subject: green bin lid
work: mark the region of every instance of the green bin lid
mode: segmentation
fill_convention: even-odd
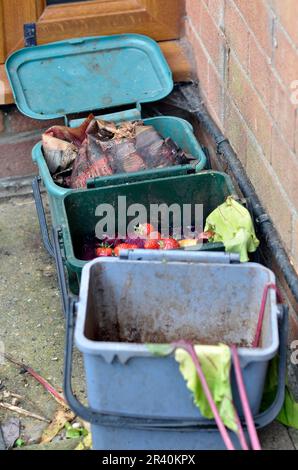
[[[80,38],[21,49],[12,54],[6,61],[6,68],[16,104],[22,113],[32,118],[39,119],[51,119],[74,113],[79,113],[131,104],[137,104],[159,100],[166,96],[172,91],[173,83],[171,71],[157,43],[148,37],[134,34]]]

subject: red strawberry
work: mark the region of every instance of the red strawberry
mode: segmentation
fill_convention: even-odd
[[[155,229],[152,224],[140,224],[136,227],[135,228],[135,232],[139,237],[146,238],[148,237],[151,238],[158,240],[158,233]],[[152,233],[152,238],[151,236]]]
[[[113,251],[112,248],[103,246],[99,247],[97,247],[95,251],[97,257],[111,257],[113,255]]]
[[[124,243],[120,244],[115,248],[114,253],[115,256],[119,256],[121,248],[122,249],[137,249],[139,248],[137,244],[127,243]]]
[[[144,246],[145,249],[150,249],[154,250],[156,249],[160,249],[160,245],[158,240],[156,239],[149,239],[145,241]]]
[[[150,233],[148,237],[148,239],[153,240],[161,240],[161,238],[162,238],[160,233],[158,231],[154,231]]]
[[[180,249],[180,246],[178,242],[178,241],[172,238],[167,238],[169,239],[163,239],[159,241],[160,248],[164,250]]]

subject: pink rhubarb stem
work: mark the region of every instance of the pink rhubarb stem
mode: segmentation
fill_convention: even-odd
[[[274,289],[276,292],[278,301],[282,304],[282,297],[276,285],[272,283],[270,285],[270,283],[265,286],[262,298],[261,305],[259,313],[257,327],[255,336],[254,340],[252,344],[252,347],[259,347],[259,344],[261,336],[262,329],[264,318],[266,305],[269,289]]]
[[[247,395],[244,383],[241,369],[240,362],[237,349],[234,344],[231,348],[232,355],[234,366],[235,374],[239,392],[241,402],[249,435],[253,451],[254,450],[261,450],[261,448],[258,436],[256,430]]]
[[[25,367],[26,371],[40,383],[55,399],[66,405],[66,403],[63,396],[59,394],[49,382],[42,377],[30,367]]]
[[[215,419],[218,428],[225,445],[228,450],[235,450],[229,435],[221,418],[217,409],[211,393],[200,364],[194,348],[192,344],[188,343],[185,341],[180,341],[173,344],[177,348],[183,348],[191,357],[195,366],[198,375],[200,380],[206,397]]]
[[[238,434],[237,432],[238,437],[242,450],[249,450],[248,444],[247,444],[244,432],[242,426],[242,425],[237,412],[235,408],[234,410],[235,416],[235,420],[237,424],[238,430]]]

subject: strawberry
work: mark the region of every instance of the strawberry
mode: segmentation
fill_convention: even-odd
[[[113,255],[113,251],[111,247],[99,246],[101,247],[97,247],[95,251],[96,255],[96,257],[111,257]]]
[[[160,249],[160,245],[158,240],[156,239],[147,239],[144,243],[144,248],[146,249],[150,249],[154,250],[156,249]]]
[[[136,235],[142,239],[159,240],[161,239],[161,234],[157,231],[153,225],[148,223],[143,223],[145,224],[140,224],[136,227],[134,232],[135,234]]]
[[[149,236],[153,233],[155,234],[157,233],[153,225],[149,223],[142,223],[144,224],[139,224],[134,230],[137,235],[144,238],[151,237]]]
[[[178,241],[172,238],[167,238],[169,239],[161,239],[159,242],[160,248],[164,250],[166,250],[179,249],[180,247]]]
[[[114,253],[115,256],[119,256],[121,248],[122,249],[137,249],[139,248],[137,244],[127,243],[124,243],[120,244],[115,248]]]
[[[148,239],[153,240],[161,240],[161,238],[162,238],[160,233],[158,231],[154,231],[150,233],[148,237]]]

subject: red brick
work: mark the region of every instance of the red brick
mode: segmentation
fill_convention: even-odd
[[[208,9],[216,24],[220,26],[222,24],[224,16],[224,0],[208,0]]]
[[[247,172],[265,208],[271,216],[275,226],[284,242],[287,249],[290,252],[292,245],[292,218],[293,214],[289,206],[288,200],[272,168],[253,141],[248,136],[247,145],[247,164],[246,166]]]
[[[272,80],[271,90],[270,109],[272,115],[275,122],[280,129],[288,143],[291,149],[295,149],[295,105],[292,104],[291,99],[291,90],[287,93],[277,80]]]
[[[293,41],[298,48],[298,38],[297,15],[297,0],[274,0],[273,6],[276,13],[280,21]]]
[[[35,130],[48,128],[56,124],[63,125],[63,119],[47,120],[40,120],[32,119],[26,116],[19,112],[15,106],[14,106],[9,109],[6,117],[7,127],[7,132],[12,133],[18,133],[27,132]]]
[[[293,248],[292,253],[293,251],[293,256],[296,268],[298,274],[298,216],[294,219],[293,230]]]
[[[294,146],[295,152],[298,156],[298,108],[296,111],[296,122],[294,134],[295,134],[295,142]]]
[[[276,27],[276,36],[277,46],[274,50],[274,63],[275,67],[281,78],[286,87],[290,90],[290,86],[293,81],[298,79],[298,52],[294,48],[280,27]]]
[[[228,0],[226,4],[225,11],[225,32],[229,47],[234,51],[239,59],[243,66],[247,69],[248,63],[248,56],[249,34],[248,28],[242,19],[239,13],[234,4],[231,0]]]
[[[228,88],[231,96],[240,112],[248,126],[251,130],[262,147],[265,155],[270,160],[271,138],[272,121],[270,117],[266,112],[262,103],[256,92],[253,88],[250,80],[241,69],[233,54],[230,54]]]
[[[298,212],[298,156],[292,152],[287,144],[276,129],[273,129],[272,136],[272,158],[271,160],[272,166],[278,178],[296,209]]]
[[[186,0],[186,14],[188,18],[190,18],[192,24],[197,33],[199,34],[201,29],[201,13],[202,1],[200,0]]]
[[[198,37],[195,34],[188,22],[186,24],[186,33],[189,40],[192,45],[196,62],[196,69],[202,93],[207,97],[208,83],[208,59]]]
[[[269,8],[263,0],[233,0],[241,12],[246,22],[256,37],[257,40],[270,59],[272,55],[273,40],[272,36],[273,24],[273,15]]]
[[[211,106],[215,112],[217,117],[217,123],[221,124],[220,126],[222,129],[223,125],[222,119],[223,113],[223,85],[220,78],[219,74],[211,63],[209,63],[208,74],[208,90],[207,94],[208,102],[208,106]]]
[[[271,93],[272,80],[273,80],[272,72],[268,63],[267,57],[261,52],[260,47],[252,36],[250,36],[249,43],[249,73],[254,84],[254,85],[262,97],[265,104],[269,110],[270,105]]]
[[[233,53],[231,53],[229,59],[228,85],[228,89],[234,101],[243,115],[248,102],[250,93],[251,93],[251,88],[248,81],[245,76],[240,67]]]
[[[244,125],[241,119],[240,114],[230,98],[226,97],[225,112],[224,130],[225,134],[230,141],[233,148],[238,155],[239,158],[244,166],[246,163],[246,149],[247,133]]]
[[[223,59],[223,55],[225,50],[224,45],[225,42],[223,34],[219,28],[215,25],[213,20],[207,8],[206,8],[202,2],[201,21],[201,33],[200,33],[202,41],[208,52],[212,61],[217,68],[220,72],[222,71]]]
[[[31,151],[34,144],[38,142],[39,138],[37,137],[32,137],[20,142],[4,143],[0,143],[0,177],[19,176],[23,176],[32,174],[37,172],[37,167],[33,163],[31,157]]]

